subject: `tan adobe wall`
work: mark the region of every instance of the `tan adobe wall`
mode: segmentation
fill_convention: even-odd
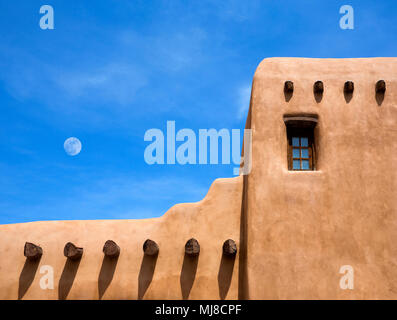
[[[238,252],[235,260],[222,258],[222,243],[229,238],[234,240],[239,245],[242,181],[241,177],[228,179],[218,179],[212,185],[206,197],[198,203],[179,204],[171,208],[164,216],[155,219],[137,220],[67,221],[25,223],[0,226],[0,235],[2,243],[0,265],[0,299],[99,299],[184,299],[236,299],[238,295]],[[63,254],[64,245],[69,241],[84,248],[82,259],[78,265],[68,263]],[[23,253],[24,244],[27,240],[43,247],[43,254],[38,264],[27,263]],[[117,263],[105,260],[102,250],[104,243],[109,239],[113,240],[119,245],[121,250]],[[45,274],[40,274],[40,268],[45,265],[54,267],[54,290],[41,290],[39,280]],[[197,261],[184,259],[184,248],[186,241],[194,236],[200,243],[200,253]],[[149,238],[157,242],[160,248],[153,273],[154,261],[144,257],[142,246],[144,241]]]
[[[325,59],[273,58],[262,61],[254,76],[251,103],[251,127],[253,131],[252,172],[248,177],[246,187],[247,245],[246,278],[244,282],[244,297],[254,299],[397,299],[397,293],[397,65],[397,58],[347,59]],[[306,172],[292,172],[287,169],[287,140],[283,114],[316,113],[319,118],[316,130],[318,155],[318,171]],[[344,265],[351,265],[354,269],[354,290],[341,290],[339,268]],[[385,80],[387,87],[383,103],[379,106],[375,96],[375,83],[381,79]],[[321,102],[317,102],[313,94],[313,83],[318,80],[324,81],[324,93]],[[350,80],[354,82],[355,87],[352,99],[347,104],[343,91],[344,83]],[[287,103],[283,89],[285,80],[293,80],[295,89],[292,97]]]

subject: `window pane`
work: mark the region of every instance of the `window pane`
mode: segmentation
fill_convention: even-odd
[[[308,149],[301,149],[301,157],[304,158],[309,158],[309,154]]]
[[[301,141],[301,146],[304,147],[308,147],[308,138],[303,138],[302,136]]]
[[[300,158],[300,154],[299,149],[295,149],[294,147],[293,152],[293,158]]]
[[[311,169],[309,167],[309,161],[307,160],[302,160],[302,170],[307,170]]]
[[[297,137],[293,137],[292,140],[292,145],[294,146],[298,146],[299,148],[299,138]]]
[[[294,170],[298,169],[299,171],[300,167],[300,161],[298,160],[294,160],[293,163],[293,169],[296,169]]]

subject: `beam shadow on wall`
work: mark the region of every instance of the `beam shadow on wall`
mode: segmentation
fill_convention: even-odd
[[[184,300],[188,299],[192,287],[196,276],[197,269],[199,257],[199,255],[195,256],[191,256],[185,253],[181,272],[180,281],[182,296]]]
[[[65,265],[59,281],[58,290],[58,299],[61,300],[65,300],[67,297],[73,284],[76,275],[81,259],[73,260],[69,258],[65,261]]]
[[[382,106],[381,105],[383,102],[385,94],[386,88],[386,83],[384,80],[380,80],[376,83],[375,88],[375,98],[377,102],[378,106]]]
[[[98,279],[98,287],[99,299],[103,299],[102,298],[106,290],[110,284],[113,278],[117,264],[119,256],[111,257],[105,255],[102,264]]]
[[[292,81],[286,81],[284,85],[284,91],[285,101],[288,102],[290,101],[293,95],[294,87],[294,85]]]
[[[313,88],[315,100],[318,104],[319,103],[322,101],[323,97],[324,89],[324,85],[322,81],[316,81],[314,84]]]
[[[39,265],[41,258],[40,256],[39,258],[38,258],[34,260],[26,259],[25,263],[20,275],[19,279],[18,296],[18,300],[22,299],[31,285],[33,281]]]
[[[354,88],[354,83],[351,81],[346,81],[344,85],[344,96],[346,103],[348,103],[352,100],[353,96]]]
[[[151,255],[144,254],[142,261],[138,278],[138,300],[142,300],[148,288],[152,281],[158,256],[158,254],[150,256]]]
[[[232,278],[235,261],[236,256],[228,256],[224,254],[222,254],[222,256],[218,274],[218,279],[219,295],[221,300],[225,300],[226,297],[230,287]]]

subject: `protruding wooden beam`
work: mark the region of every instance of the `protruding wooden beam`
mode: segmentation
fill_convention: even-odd
[[[200,246],[197,240],[193,238],[192,238],[186,242],[185,247],[185,253],[189,256],[194,257],[199,255],[200,251]]]
[[[38,259],[42,256],[43,252],[43,251],[41,247],[29,242],[26,242],[24,248],[24,256],[29,260],[34,260]]]
[[[386,84],[384,80],[379,80],[376,84],[376,93],[384,94],[386,90]]]
[[[235,256],[237,252],[237,247],[235,241],[231,239],[229,239],[225,241],[223,245],[223,254],[224,254],[231,257]]]
[[[318,122],[318,116],[317,114],[301,113],[296,113],[294,114],[285,114],[283,118],[284,121],[286,125],[287,126],[297,128],[295,127],[304,128],[315,128]]]
[[[294,89],[294,84],[293,82],[288,80],[289,81],[285,81],[284,88],[284,92],[287,93],[292,93]]]
[[[64,250],[64,256],[72,260],[77,260],[81,258],[83,253],[83,249],[84,248],[76,247],[73,243],[69,242],[65,245]]]
[[[314,84],[314,85],[313,89],[315,94],[322,94],[324,91],[324,86],[322,81],[316,81]]]
[[[115,242],[111,240],[107,240],[104,245],[103,250],[104,253],[106,257],[113,258],[118,257],[120,253],[120,248]]]
[[[354,83],[351,81],[347,81],[346,83],[345,81],[344,88],[344,92],[348,94],[352,94],[354,90]]]
[[[155,241],[148,239],[144,242],[143,246],[143,250],[145,255],[152,256],[157,255],[159,251],[159,247]]]

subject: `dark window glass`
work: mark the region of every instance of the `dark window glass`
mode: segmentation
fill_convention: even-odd
[[[288,156],[289,170],[315,170],[314,157],[314,137],[313,128],[300,128],[296,126],[292,127],[287,126],[288,146]]]

